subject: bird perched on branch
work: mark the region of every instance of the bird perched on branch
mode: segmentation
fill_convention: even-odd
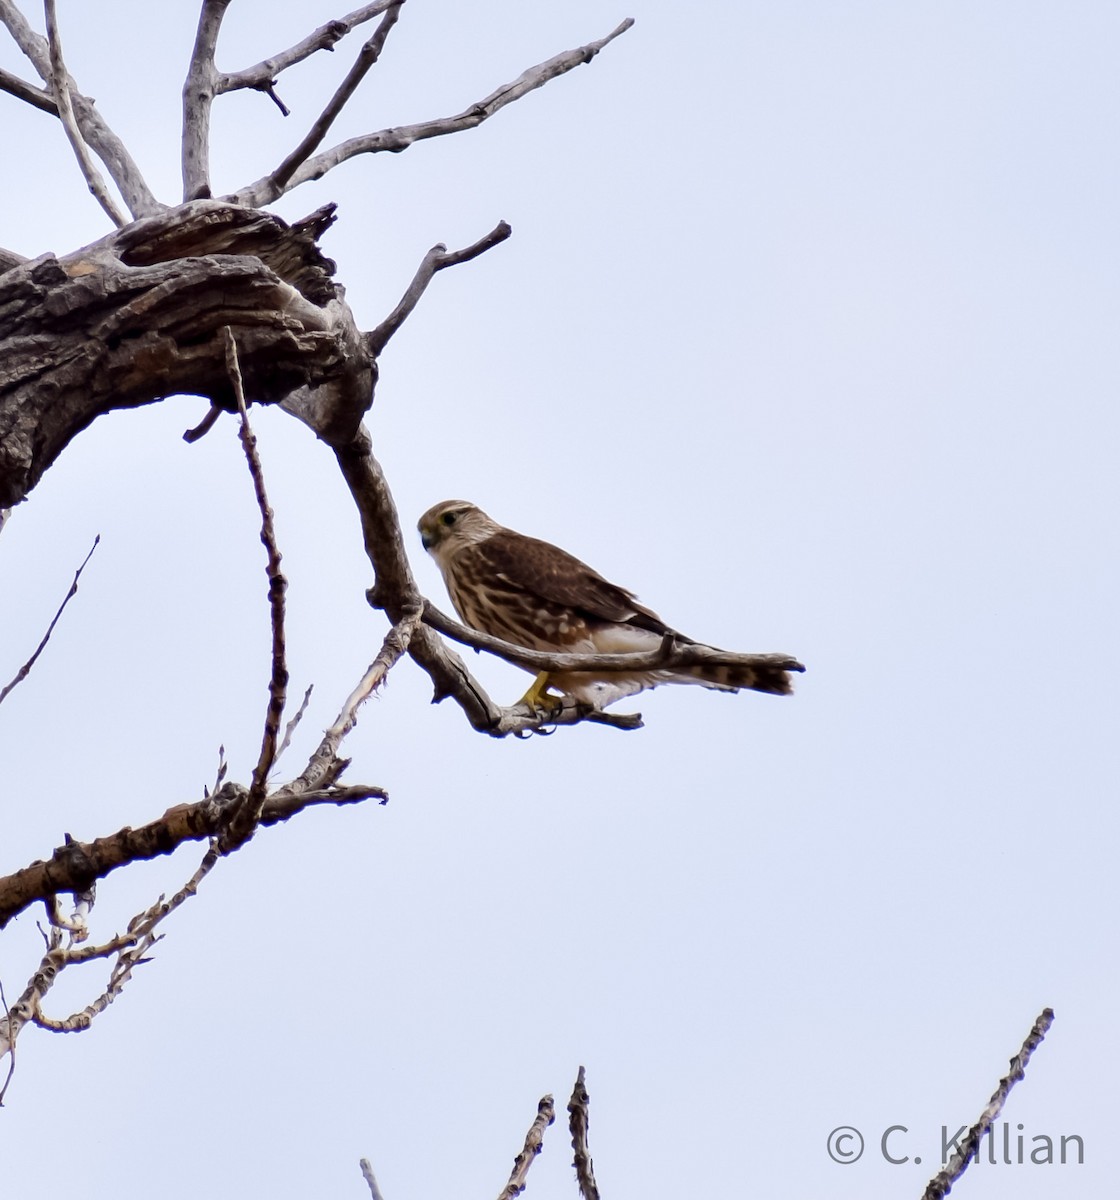
[[[587,565],[556,546],[503,527],[476,506],[463,500],[446,500],[430,508],[418,522],[423,544],[438,564],[450,597],[462,621],[476,630],[532,650],[586,654],[613,654],[656,651],[659,647],[687,646],[716,652],[671,629],[653,611],[638,602],[633,593],[608,581]],[[788,669],[803,670],[794,660],[782,659],[781,667],[764,662],[682,665],[624,673],[608,670],[540,672],[521,702],[537,710],[548,706],[549,686],[599,709],[621,698],[664,683],[689,683],[732,692],[745,688],[781,696],[792,691]],[[756,659],[767,656],[725,656]]]

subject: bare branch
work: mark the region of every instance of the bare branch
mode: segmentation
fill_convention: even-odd
[[[0,69],[0,91],[6,92],[49,114],[57,117],[59,113],[58,107],[51,94],[25,81],[5,70]]]
[[[31,657],[19,670],[16,675],[0,692],[0,704],[13,689],[27,676],[47,644],[66,606],[76,593],[81,575],[97,547],[100,539],[99,533],[95,538],[90,550],[76,572],[67,594],[49,625],[45,634]]]
[[[544,1131],[555,1119],[553,1097],[547,1094],[539,1102],[537,1114],[526,1136],[522,1151],[516,1157],[509,1181],[499,1194],[499,1200],[513,1200],[525,1190],[527,1174],[536,1157],[542,1151]]]
[[[366,1158],[362,1158],[359,1165],[370,1192],[371,1200],[383,1200],[382,1196],[370,1163]]]
[[[63,57],[61,41],[58,29],[55,0],[43,0],[52,74],[53,92],[58,108],[58,113],[90,191],[110,218],[120,228],[128,223],[128,219],[110,195],[94,163],[77,123],[70,95],[68,77]]]
[[[456,115],[405,126],[385,129],[348,140],[307,160],[281,186],[277,185],[275,175],[269,175],[227,197],[231,202],[253,206],[265,205],[303,183],[320,178],[330,170],[357,155],[365,153],[398,152],[419,141],[476,127],[501,109],[577,66],[591,61],[604,47],[631,27],[633,20],[628,18],[606,37],[558,55],[525,71],[522,75]]]
[[[222,74],[218,78],[217,89],[218,95],[244,88],[266,91],[275,83],[276,77],[286,69],[303,61],[319,50],[333,50],[335,44],[356,27],[385,11],[396,0],[376,0],[338,19],[333,20],[320,27],[294,46],[239,72]]]
[[[286,191],[288,182],[296,171],[320,144],[344,106],[366,74],[378,60],[390,31],[399,18],[401,6],[405,0],[394,0],[388,6],[375,32],[362,47],[353,66],[307,134],[269,178],[271,187],[278,189],[278,195]]]
[[[575,1169],[580,1193],[584,1200],[599,1200],[599,1194],[593,1171],[593,1165],[588,1145],[589,1121],[589,1097],[585,1084],[585,1069],[581,1064],[568,1107],[570,1128],[574,1155],[573,1165]]]
[[[322,740],[311,756],[305,769],[299,778],[286,785],[286,790],[295,795],[304,789],[321,787],[325,781],[333,782],[348,764],[347,760],[339,760],[338,753],[341,743],[356,723],[358,709],[383,682],[388,672],[405,653],[421,621],[421,606],[418,604],[407,610],[388,632],[378,653],[358,684],[347,699],[334,723],[325,732]]]
[[[219,860],[220,855],[216,842],[212,842],[199,866],[191,877],[169,901],[161,898],[147,910],[130,921],[127,934],[118,935],[103,946],[67,951],[66,958],[60,968],[90,959],[117,955],[107,986],[100,996],[80,1011],[63,1020],[46,1018],[37,1002],[31,1019],[39,1026],[58,1032],[80,1032],[89,1028],[94,1018],[102,1012],[121,994],[135,967],[148,961],[145,956],[160,938],[155,932],[158,925],[184,902],[195,895],[201,882]]]
[[[461,643],[490,652],[506,661],[533,671],[559,671],[630,672],[657,669],[668,669],[704,664],[737,666],[803,672],[805,667],[793,657],[777,653],[747,654],[725,651],[699,644],[680,642],[667,637],[656,650],[636,653],[590,655],[533,651],[474,630],[456,621],[425,601],[423,622]]]
[[[274,762],[278,760],[289,747],[292,736],[305,715],[315,684],[310,684],[306,689],[299,708],[295,714],[286,724],[283,737],[277,750]]]
[[[172,853],[183,843],[220,837],[228,825],[232,808],[248,794],[245,787],[227,782],[218,793],[203,800],[171,807],[159,818],[139,828],[126,827],[113,834],[85,843],[70,839],[46,860],[36,862],[0,879],[0,929],[34,902],[59,893],[76,893],[128,863],[146,860]],[[296,792],[281,786],[266,799],[258,824],[269,826],[288,820],[307,807],[320,804],[347,805],[373,798],[386,800],[385,790],[372,786],[358,785],[346,788],[327,787]]]
[[[923,1195],[923,1200],[943,1200],[976,1155],[981,1140],[990,1130],[993,1123],[998,1117],[1014,1084],[1023,1079],[1026,1067],[1034,1050],[1040,1045],[1054,1020],[1054,1010],[1047,1008],[1040,1014],[1019,1051],[1010,1061],[1008,1074],[1002,1078],[981,1115],[944,1169],[931,1179]]]
[[[440,243],[432,247],[425,256],[408,288],[397,305],[387,318],[367,335],[372,356],[376,357],[380,355],[388,341],[412,312],[436,272],[448,267],[470,261],[508,238],[512,231],[507,222],[501,221],[490,233],[472,245],[460,251],[448,252],[446,246]]]
[[[195,42],[183,88],[183,124],[181,146],[183,193],[184,201],[211,197],[209,144],[211,107],[217,90],[218,75],[214,63],[215,48],[221,25],[230,0],[203,0]]]
[[[230,327],[223,329],[226,363],[241,420],[239,435],[248,464],[262,521],[260,539],[266,550],[272,641],[272,662],[269,686],[269,698],[260,753],[245,804],[235,813],[223,844],[223,852],[235,849],[252,836],[265,801],[268,775],[275,759],[280,725],[286,701],[286,690],[289,677],[286,662],[284,598],[288,584],[281,570],[281,556],[276,541],[272,510],[269,504],[255,437],[250,427],[235,340]]]
[[[67,77],[68,90],[78,127],[84,140],[100,157],[133,216],[138,217],[159,212],[162,208],[149,189],[137,165],[121,141],[105,122],[93,102],[79,92],[72,78]],[[0,0],[0,21],[9,31],[20,50],[29,59],[43,83],[53,88],[53,76],[48,41],[33,30],[13,0]]]
[[[198,885],[220,857],[216,843],[212,842],[198,869],[187,883],[168,901],[161,896],[157,902],[130,922],[126,933],[118,934],[100,945],[76,946],[72,935],[68,945],[63,945],[63,925],[56,920],[57,900],[53,895],[47,899],[52,925],[46,953],[17,1003],[0,1022],[0,1055],[14,1053],[18,1036],[23,1026],[30,1022],[50,1031],[64,1033],[84,1031],[101,1012],[121,993],[134,968],[149,960],[145,956],[160,938],[155,931],[157,925],[187,899],[196,894]],[[68,1018],[58,1019],[47,1016],[42,1009],[43,1000],[64,970],[74,965],[114,956],[116,960],[111,971],[108,985],[98,998]],[[78,923],[84,928],[84,915],[79,910],[83,903],[92,904],[92,897],[79,897],[74,918],[66,926]]]

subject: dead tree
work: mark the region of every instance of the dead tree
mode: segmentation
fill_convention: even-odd
[[[264,206],[357,155],[400,151],[419,141],[473,128],[537,88],[591,60],[633,23],[626,19],[605,37],[555,55],[455,114],[330,142],[331,125],[384,50],[405,0],[376,0],[312,31],[298,43],[239,72],[216,69],[215,48],[230,0],[204,0],[183,88],[182,197],[157,199],[137,163],[68,70],[53,0],[44,5],[44,32],[38,32],[13,0],[0,0],[0,20],[28,63],[27,79],[0,69],[0,91],[60,122],[86,183],[114,227],[106,236],[71,253],[30,258],[0,248],[0,514],[25,501],[68,444],[100,416],[186,394],[205,398],[210,411],[185,437],[196,441],[226,412],[240,416],[242,440],[260,508],[267,560],[273,640],[269,692],[260,756],[250,782],[229,782],[223,760],[214,787],[197,803],[177,805],[148,823],[84,843],[69,840],[42,860],[0,878],[0,928],[33,905],[42,904],[47,915],[46,952],[21,992],[0,1004],[0,1058],[29,1022],[50,1029],[82,1029],[112,1000],[156,939],[159,923],[191,895],[205,874],[264,826],[288,820],[308,806],[385,798],[378,786],[339,783],[348,764],[339,751],[357,710],[406,654],[431,676],[436,699],[453,698],[474,728],[497,737],[593,719],[627,729],[636,718],[588,712],[571,703],[549,715],[495,705],[436,629],[475,645],[473,633],[440,616],[421,595],[410,568],[392,495],[363,422],[373,400],[379,357],[439,271],[468,262],[503,242],[512,232],[504,221],[464,249],[431,248],[395,307],[374,329],[360,330],[318,240],[338,216],[332,203],[289,225]],[[279,752],[286,694],[283,578],[265,485],[246,410],[253,404],[274,405],[309,426],[330,449],[357,511],[375,581],[367,599],[389,619],[384,642],[297,779],[274,789],[267,780]],[[236,89],[262,90],[282,106],[275,87],[281,74],[361,28],[372,28],[334,94],[290,152],[267,175],[216,198],[211,189],[209,140],[213,102]],[[97,881],[125,865],[168,853],[187,841],[204,841],[207,853],[181,891],[138,914],[125,932],[91,943],[88,919]],[[97,958],[113,963],[109,986],[84,1009],[65,1018],[46,1015],[43,1002],[60,971]],[[28,673],[50,634],[15,674],[0,700]],[[518,647],[489,647],[517,659]],[[65,911],[59,896],[75,898]]]

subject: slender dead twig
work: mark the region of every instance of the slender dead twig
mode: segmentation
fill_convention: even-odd
[[[322,787],[325,783],[332,785],[349,762],[338,757],[338,751],[343,740],[357,722],[357,711],[382,683],[390,670],[408,649],[413,636],[420,625],[422,609],[417,605],[406,611],[387,633],[379,651],[359,682],[347,698],[333,724],[326,730],[320,743],[309,759],[307,766],[298,778],[286,786],[291,793],[296,794],[305,789]]]
[[[1033,1052],[1043,1040],[1054,1020],[1054,1010],[1047,1008],[1040,1014],[1019,1051],[1010,1061],[1009,1073],[1002,1078],[977,1122],[973,1125],[945,1168],[931,1179],[921,1200],[943,1200],[976,1155],[981,1141],[999,1115],[1013,1086],[1024,1078],[1025,1069]]]
[[[347,140],[304,161],[280,187],[273,173],[225,197],[232,202],[257,207],[271,203],[281,195],[306,182],[318,179],[335,167],[359,154],[403,151],[416,142],[476,127],[506,106],[578,66],[591,61],[604,47],[631,27],[634,20],[628,18],[606,37],[560,54],[523,72],[518,78],[504,85],[456,115],[398,127],[389,128]]]
[[[283,737],[277,750],[274,762],[278,761],[289,746],[294,733],[306,712],[314,687],[313,683],[306,688],[300,707],[295,714],[286,724]]]
[[[573,1161],[580,1193],[584,1200],[599,1200],[599,1194],[593,1171],[593,1164],[588,1145],[589,1121],[589,1097],[585,1084],[585,1069],[581,1064],[568,1106],[570,1130],[574,1155]]]
[[[399,18],[401,7],[406,0],[394,0],[387,7],[377,29],[362,47],[351,69],[306,135],[269,177],[271,187],[279,189],[279,195],[287,189],[287,184],[297,170],[321,143],[335,120],[362,80],[379,58],[390,31]]]
[[[75,116],[57,23],[55,0],[43,0],[52,76],[54,98],[58,107],[58,113],[90,191],[112,221],[120,228],[130,221],[111,196],[95,164],[80,130]]]
[[[292,47],[239,72],[220,74],[216,90],[220,94],[240,89],[268,90],[279,74],[321,50],[333,51],[335,44],[359,25],[382,13],[399,0],[375,0],[340,18],[327,22]]]
[[[472,260],[508,238],[513,230],[506,221],[500,221],[491,232],[467,248],[449,253],[445,244],[440,243],[432,247],[425,256],[408,288],[394,309],[367,337],[371,352],[375,358],[379,356],[390,339],[411,313],[434,276],[440,270]]]
[[[371,1200],[383,1200],[383,1198],[373,1172],[372,1167],[368,1159],[362,1158],[359,1165],[370,1192]]]
[[[222,22],[230,0],[203,0],[195,41],[183,88],[183,122],[181,144],[183,199],[188,200],[210,197],[210,150],[209,145],[212,104],[217,91],[218,75],[214,62],[215,49]]]
[[[81,575],[101,540],[99,533],[95,538],[90,550],[76,572],[67,594],[49,625],[46,632],[38,646],[30,658],[19,670],[16,675],[0,692],[0,704],[8,695],[29,673],[50,639],[57,624],[66,606],[76,593]]]
[[[739,666],[802,672],[806,669],[798,660],[780,653],[748,654],[726,651],[704,645],[666,638],[656,650],[634,653],[585,655],[575,653],[534,651],[472,629],[456,621],[425,600],[424,605],[424,623],[459,642],[491,653],[513,664],[534,671],[559,671],[630,672],[708,664]]]
[[[235,340],[229,325],[223,328],[227,371],[232,383],[241,419],[239,435],[248,464],[262,521],[260,539],[266,550],[272,641],[271,670],[269,684],[269,696],[260,754],[254,770],[246,803],[234,815],[224,849],[234,849],[251,836],[263,808],[267,790],[267,778],[276,757],[280,725],[286,701],[286,690],[289,678],[286,662],[285,626],[285,596],[287,582],[281,570],[281,557],[276,540],[272,510],[268,502],[262,467],[249,421]]]
[[[523,1148],[514,1161],[514,1165],[508,1182],[499,1194],[498,1200],[512,1200],[525,1190],[527,1173],[542,1149],[544,1132],[553,1122],[555,1117],[553,1097],[547,1094],[539,1101],[537,1114],[526,1136]]]

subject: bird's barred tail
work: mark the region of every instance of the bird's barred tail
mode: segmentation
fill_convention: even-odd
[[[705,664],[682,669],[679,674],[708,687],[732,691],[747,689],[778,695],[790,695],[793,690],[789,672],[778,667],[762,666],[753,667],[737,665],[711,665]]]

